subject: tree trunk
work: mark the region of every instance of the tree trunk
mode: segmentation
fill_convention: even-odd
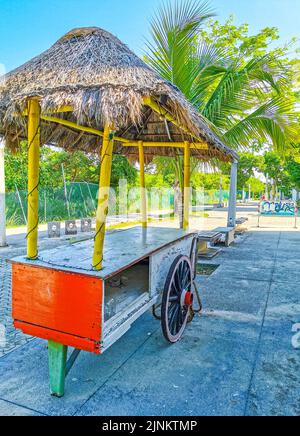
[[[276,185],[275,180],[272,180],[272,201],[276,201]]]

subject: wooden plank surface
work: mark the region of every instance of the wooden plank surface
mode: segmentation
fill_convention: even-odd
[[[20,329],[25,333],[30,335],[36,337],[46,340],[51,340],[64,345],[67,346],[73,347],[80,350],[90,352],[96,354],[101,354],[100,343],[93,341],[89,339],[63,333],[26,323],[19,321],[14,321],[14,325],[16,329]]]
[[[92,271],[93,239],[74,244],[71,244],[40,253],[38,261],[30,261],[23,256],[13,259],[12,262],[35,265],[40,267],[64,271],[75,272],[100,278],[106,279],[123,270],[143,259],[157,252],[161,249],[194,233],[172,228],[165,228],[149,227],[144,230],[141,226],[130,229],[107,234],[105,240],[103,269],[100,271]]]
[[[216,231],[203,231],[198,233],[198,239],[202,241],[206,241],[210,242],[213,241],[221,236],[221,233]]]
[[[94,278],[81,275],[52,270],[52,271],[29,265],[17,264],[13,264],[12,282],[13,296],[13,319],[61,333],[65,333],[98,342],[101,340],[102,294],[102,281]]]

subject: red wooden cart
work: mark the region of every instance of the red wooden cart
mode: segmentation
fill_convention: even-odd
[[[164,336],[171,342],[178,341],[192,315],[196,251],[196,234],[189,231],[190,181],[190,156],[205,161],[213,159],[235,162],[238,156],[222,143],[179,90],[167,81],[161,78],[114,36],[99,28],[84,28],[71,31],[45,52],[6,76],[0,86],[0,135],[4,135],[7,146],[17,148],[22,140],[28,140],[28,218],[27,255],[13,260],[13,315],[15,326],[27,333],[49,341],[49,357],[51,393],[61,397],[64,393],[64,379],[81,350],[101,354],[131,327],[133,322],[151,307],[161,304],[161,318]],[[95,239],[42,253],[38,253],[38,200],[40,147],[43,143],[74,150],[79,149],[100,155],[101,165]],[[147,205],[145,188],[144,165],[156,155],[173,157],[183,162],[184,174],[183,230],[147,228]],[[140,161],[142,228],[105,235],[113,153],[118,153]],[[67,346],[76,348],[67,363]]]

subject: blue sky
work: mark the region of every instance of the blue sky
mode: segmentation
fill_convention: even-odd
[[[115,34],[140,55],[142,51],[145,39],[148,34],[148,23],[149,19],[159,4],[162,0],[44,0],[0,0],[0,64],[4,64],[7,71],[18,66],[46,49],[71,28],[85,26],[98,26],[110,31]],[[220,20],[224,21],[230,14],[234,14],[237,24],[248,22],[253,33],[264,27],[271,26],[279,27],[283,44],[294,36],[300,38],[300,0],[210,0]]]

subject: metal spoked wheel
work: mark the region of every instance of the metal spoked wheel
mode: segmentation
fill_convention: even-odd
[[[180,340],[186,327],[188,321],[190,310],[193,304],[193,288],[192,290],[193,277],[192,266],[189,257],[185,256],[178,256],[172,265],[167,278],[162,298],[161,317],[162,330],[165,337],[170,343],[175,343]]]
[[[198,239],[199,238],[195,237],[192,242],[190,254],[190,257],[193,275],[193,280],[195,280],[197,273],[198,255]]]

